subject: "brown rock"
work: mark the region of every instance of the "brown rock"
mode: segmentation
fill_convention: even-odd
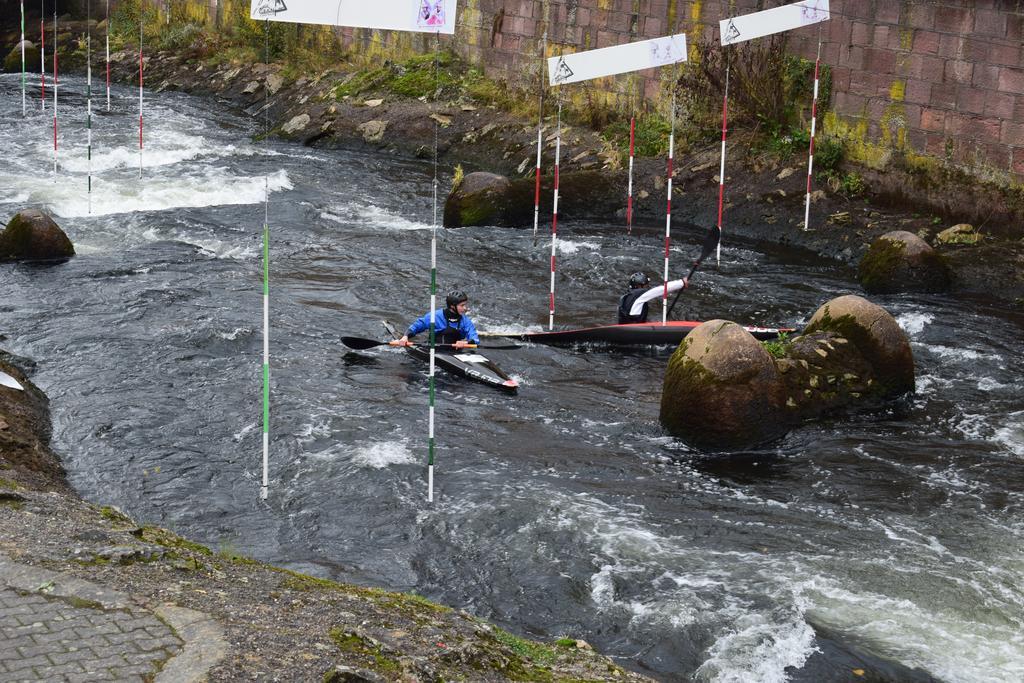
[[[859,296],[847,295],[829,301],[816,311],[805,330],[805,336],[818,331],[830,331],[851,342],[864,358],[876,379],[871,388],[871,393],[882,398],[894,397],[913,390],[915,376],[914,361],[908,338],[893,317],[883,308]]]
[[[730,321],[711,320],[695,328],[672,355],[665,375],[660,414],[661,423],[670,433],[699,448],[707,450],[746,448],[780,438],[788,429],[788,417],[781,375],[773,358],[756,339],[740,326]]]
[[[952,279],[950,270],[944,259],[921,238],[909,231],[894,231],[883,235],[874,241],[859,265],[859,279],[865,290],[870,293],[922,292],[942,292],[948,290]]]
[[[0,261],[9,260],[40,260],[63,259],[73,256],[75,252],[73,245],[67,236],[55,222],[47,214],[35,209],[25,209],[16,214],[7,225],[6,229],[0,233]]]

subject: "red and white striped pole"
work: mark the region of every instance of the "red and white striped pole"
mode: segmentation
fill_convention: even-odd
[[[633,180],[634,158],[635,128],[635,112],[631,112],[629,151],[628,174],[627,201],[627,210],[626,214],[627,224],[627,232],[631,234],[633,210]]]
[[[662,308],[663,318],[663,324],[667,323],[668,303],[669,264],[671,237],[671,214],[673,179],[674,133],[676,113],[675,81],[673,82],[672,119],[669,143],[669,150],[667,166],[667,194],[665,239],[663,289],[663,304]]]
[[[811,199],[811,194],[813,163],[816,128],[816,114],[819,91],[819,76],[821,47],[822,43],[820,37],[820,30],[815,68],[814,87],[812,109],[811,127],[806,194],[804,230],[809,230],[809,215]]]
[[[550,273],[549,316],[549,330],[553,330],[553,324],[555,308],[555,283],[556,261],[557,227],[559,192],[559,174],[561,130],[561,114],[562,108],[561,95],[559,91],[559,99],[556,142],[556,149],[554,169],[553,210],[551,240]]]
[[[727,63],[725,90],[723,99],[722,122],[722,131],[720,161],[718,211],[717,230],[718,228],[718,243],[716,247],[716,263],[720,265],[720,257],[723,217],[725,174],[726,143],[727,131],[727,112],[730,69]]]
[[[41,80],[41,107],[44,112],[46,108],[45,72],[45,0],[41,0],[41,7],[40,29],[41,51],[40,64]]]
[[[544,82],[544,62],[546,58],[546,49],[547,33],[546,30],[543,36],[540,77],[540,89],[538,118],[537,141],[535,176],[535,196],[534,219],[534,243],[536,244],[538,230],[541,181],[542,132],[543,124],[543,104]]]

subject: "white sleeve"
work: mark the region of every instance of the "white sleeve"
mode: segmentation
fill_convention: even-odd
[[[665,288],[663,284],[651,288],[638,297],[633,304],[630,310],[630,315],[640,315],[644,304],[657,298],[663,295]],[[668,294],[674,293],[683,288],[683,279],[668,282]]]

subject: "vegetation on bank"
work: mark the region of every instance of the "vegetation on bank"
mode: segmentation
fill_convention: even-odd
[[[810,145],[809,126],[815,62],[789,54],[786,33],[721,49],[709,33],[697,39],[687,63],[678,66],[678,79],[664,84],[659,100],[635,102],[635,81],[623,86],[624,90],[602,97],[582,87],[563,101],[563,124],[597,130],[605,142],[604,156],[625,164],[628,157],[631,110],[636,102],[635,152],[638,158],[665,156],[672,124],[669,104],[673,88],[676,94],[675,147],[678,158],[719,141],[726,68],[729,74],[729,138],[734,159],[753,158],[757,165],[794,165],[805,159]],[[536,86],[497,82],[447,48],[434,57],[431,37],[390,36],[385,42],[377,33],[364,33],[357,49],[343,50],[333,27],[254,21],[248,17],[248,2],[221,2],[216,23],[198,14],[198,3],[171,3],[169,22],[162,9],[145,3],[142,18],[144,40],[151,49],[187,53],[196,63],[245,65],[269,60],[278,64],[285,79],[326,77],[331,98],[371,98],[376,94],[418,99],[456,101],[494,107],[529,121],[537,118],[539,102]],[[832,87],[831,68],[823,64],[819,75],[818,134],[815,144],[814,183],[850,200],[892,189],[872,186],[880,176],[857,163],[863,156],[857,142],[841,126],[827,136],[825,122],[839,120],[828,111]],[[951,161],[919,155],[903,148],[892,150],[890,169],[901,171],[922,197],[918,210],[955,214],[955,207],[933,207],[925,196],[937,188],[981,187],[1005,202],[1011,212],[1024,213],[1024,187],[1000,180],[971,176]],[[110,21],[112,47],[124,47],[138,42],[140,0],[118,2]],[[552,116],[557,89],[545,90],[544,113]],[[911,198],[899,197],[901,204],[914,206]]]

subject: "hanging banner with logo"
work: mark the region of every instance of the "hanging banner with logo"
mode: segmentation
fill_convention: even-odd
[[[661,66],[686,61],[687,55],[685,33],[647,40],[548,58],[549,85],[558,85]]]
[[[829,0],[803,0],[795,3],[720,21],[720,43],[724,46],[810,25],[830,19]]]
[[[326,0],[251,0],[251,18],[255,20],[265,20],[298,23],[320,24],[389,30],[453,34],[455,30],[457,0]]]

